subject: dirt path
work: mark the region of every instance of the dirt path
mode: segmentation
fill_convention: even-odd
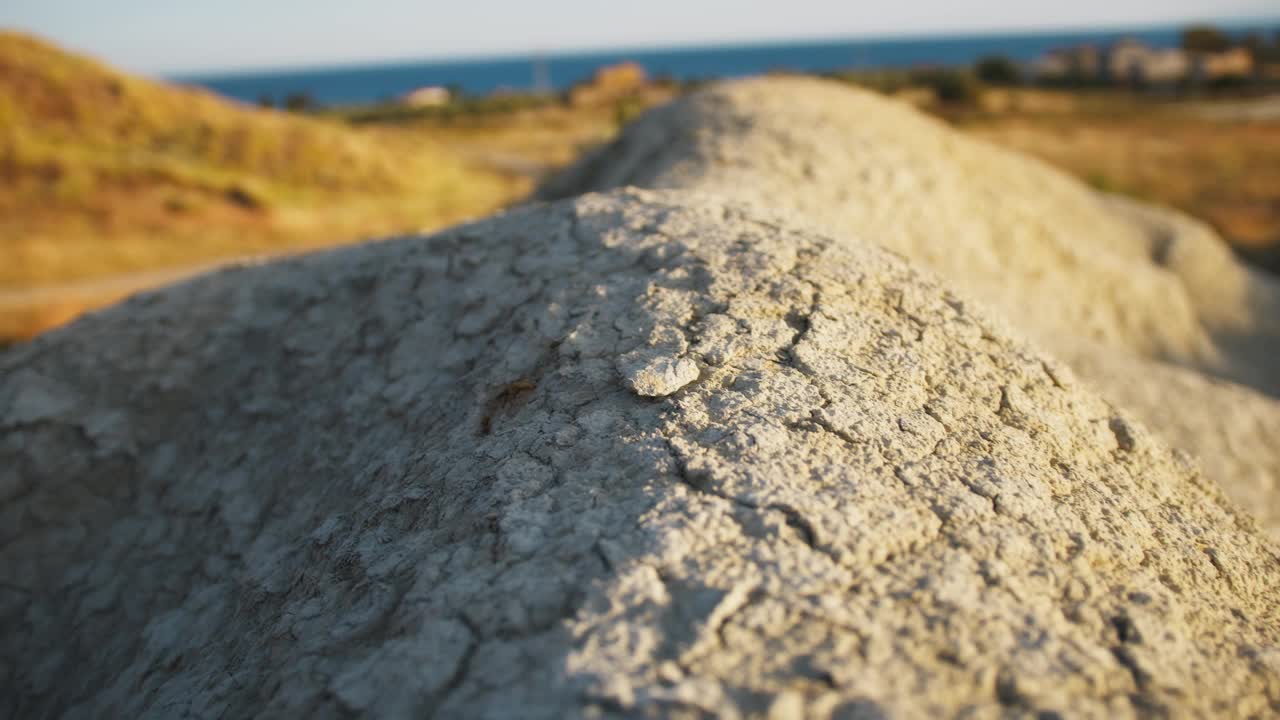
[[[0,289],[0,340],[27,339],[41,332],[66,323],[86,312],[112,304],[138,292],[176,283],[199,274],[234,265],[255,264],[283,256],[287,253],[232,257],[212,262],[111,276],[25,289]]]

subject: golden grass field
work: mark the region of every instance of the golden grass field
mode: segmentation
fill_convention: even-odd
[[[24,35],[0,32],[0,337],[23,338],[142,286],[228,259],[293,252],[376,237],[438,228],[490,212],[526,194],[534,183],[530,168],[546,162],[566,163],[579,145],[598,141],[616,128],[611,114],[546,110],[534,122],[524,113],[512,113],[497,126],[423,128],[421,123],[351,125],[340,118],[312,117],[243,106],[195,89],[175,87],[127,75]]]
[[[1101,95],[1073,98],[1063,95],[1069,102],[1050,104],[1052,109],[1011,110],[979,114],[961,124],[973,134],[1039,157],[1074,174],[1100,189],[1174,207],[1211,224],[1227,239],[1249,254],[1280,270],[1280,234],[1280,99],[1269,98],[1246,102],[1170,102],[1119,95]],[[1247,108],[1269,108],[1266,118],[1250,117]]]
[[[160,284],[228,260],[301,251],[376,237],[435,229],[494,211],[525,196],[542,173],[570,162],[586,148],[608,141],[636,106],[571,107],[552,101],[504,111],[448,116],[396,112],[384,117],[330,113],[302,115],[243,106],[198,90],[132,77],[27,36],[0,32],[0,340],[25,338],[143,287]],[[1214,224],[1232,240],[1257,248],[1280,246],[1280,120],[1238,121],[1199,114],[1180,104],[1110,96],[1078,97],[1025,92],[1021,101],[948,116],[974,134],[1039,156],[1104,189],[1178,207]],[[669,90],[646,95],[642,107],[670,97]]]

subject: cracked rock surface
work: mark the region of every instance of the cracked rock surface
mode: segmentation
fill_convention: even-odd
[[[387,242],[215,274],[137,298],[0,355],[0,709],[4,717],[578,717],[750,717],[1265,716],[1280,713],[1280,554],[1193,466],[1048,358],[902,260],[871,244],[831,240],[748,205],[629,190],[519,210],[436,236]]]
[[[809,78],[772,77],[719,84],[651,112],[628,127],[618,140],[547,183],[539,192],[546,199],[625,186],[679,189],[730,198],[784,211],[790,224],[805,223],[840,240],[876,242],[936,272],[958,291],[989,303],[1020,330],[1063,358],[1107,395],[1129,402],[1147,424],[1197,455],[1232,497],[1249,508],[1280,539],[1280,444],[1260,428],[1280,428],[1280,281],[1238,263],[1227,246],[1206,226],[1173,212],[1098,193],[1042,163],[967,136],[903,104],[842,84]],[[1177,375],[1181,396],[1166,400],[1162,378]],[[1205,407],[1233,409],[1225,413],[1205,413]]]

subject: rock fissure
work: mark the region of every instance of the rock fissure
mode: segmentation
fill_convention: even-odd
[[[456,666],[437,697],[433,699],[426,717],[437,717],[440,713],[440,709],[446,706],[450,696],[461,689],[471,672],[471,667],[476,653],[481,642],[472,630],[473,635]],[[470,628],[469,622],[463,616],[459,616],[459,621]]]

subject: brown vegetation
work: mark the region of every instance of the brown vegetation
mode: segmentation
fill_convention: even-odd
[[[1041,158],[1075,174],[1100,189],[1178,208],[1211,224],[1246,255],[1276,269],[1280,244],[1280,117],[1251,116],[1243,102],[1239,113],[1207,113],[1202,106],[1106,94],[1081,97],[1069,110],[1054,112],[1018,111],[1016,103],[1005,112],[985,113],[967,118],[963,124],[972,133]]]
[[[45,323],[15,329],[15,318],[63,317],[71,312],[29,307],[19,313],[13,294],[56,284],[207,263],[228,258],[324,246],[365,237],[440,226],[490,211],[526,191],[521,179],[473,165],[429,135],[379,127],[354,129],[338,122],[240,106],[195,89],[172,87],[119,73],[26,36],[0,33],[0,294],[6,317],[0,319],[0,333],[28,335]]]

